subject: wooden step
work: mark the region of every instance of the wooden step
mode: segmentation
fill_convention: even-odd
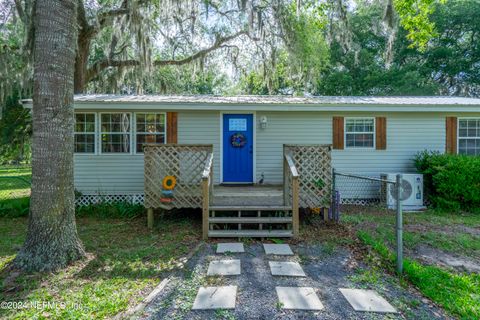
[[[281,223],[292,223],[292,217],[211,217],[209,219],[209,223],[234,223],[247,224],[264,223],[268,224]]]
[[[275,237],[273,238],[282,237],[292,237],[294,233],[290,230],[270,230],[272,231],[266,230],[209,230],[208,235],[210,237],[233,237],[231,238],[238,237],[263,237],[268,238]]]
[[[291,211],[293,207],[289,206],[211,206],[209,207],[210,211]]]

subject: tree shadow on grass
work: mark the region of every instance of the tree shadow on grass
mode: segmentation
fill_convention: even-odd
[[[147,278],[160,278],[164,273],[174,270],[179,264],[181,258],[188,254],[191,249],[200,241],[201,220],[192,216],[185,216],[177,217],[166,216],[157,220],[153,231],[146,229],[142,218],[142,223],[133,225],[120,221],[118,223],[102,227],[98,230],[92,231],[100,235],[99,237],[88,237],[83,240],[87,251],[93,253],[95,257],[76,276],[88,279],[128,278],[132,279]]]
[[[22,273],[8,265],[0,273],[0,301],[24,301],[33,299],[43,301],[54,299],[69,300],[68,295],[75,298],[98,294],[104,295],[110,292],[134,290],[141,290],[142,285],[155,283],[167,273],[175,270],[180,266],[181,261],[200,240],[201,222],[201,215],[196,212],[190,212],[183,214],[177,212],[175,216],[167,215],[157,218],[154,230],[149,230],[146,226],[146,221],[145,217],[133,219],[81,218],[77,220],[78,231],[88,253],[87,258],[77,262],[66,268],[53,273]],[[10,250],[8,254],[12,256],[16,250]],[[21,228],[26,229],[26,218]],[[24,240],[18,240],[17,245]]]

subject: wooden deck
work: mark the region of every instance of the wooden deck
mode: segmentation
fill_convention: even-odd
[[[212,145],[200,145],[154,144],[145,146],[145,202],[149,227],[153,228],[153,209],[158,208],[165,210],[176,208],[202,208],[202,230],[203,238],[214,237],[297,237],[299,233],[299,208],[328,208],[331,198],[331,158],[329,145],[284,145],[283,157],[283,185],[226,185],[214,186],[213,167],[214,154]],[[170,190],[165,183],[165,179],[171,176],[176,182]]]
[[[233,186],[227,185],[214,186],[213,199],[212,197],[210,204],[212,206],[223,206],[221,207],[229,206],[236,207],[273,206],[278,207],[284,205],[283,186],[279,185],[258,185],[242,186],[237,185]]]

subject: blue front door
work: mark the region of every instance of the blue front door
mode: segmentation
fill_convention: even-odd
[[[223,182],[230,183],[253,183],[253,115],[249,114],[223,114]]]

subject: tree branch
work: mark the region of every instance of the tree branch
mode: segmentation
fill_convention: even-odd
[[[18,15],[23,23],[26,24],[27,21],[26,20],[25,12],[22,4],[20,0],[15,0],[15,5]]]
[[[245,31],[241,31],[226,37],[217,37],[214,43],[211,47],[201,50],[194,54],[186,58],[179,60],[158,60],[154,61],[154,66],[177,65],[183,65],[191,62],[197,59],[205,56],[211,52],[218,49],[222,47],[223,44],[238,37],[242,35],[246,35],[248,33]]]
[[[119,8],[112,9],[108,11],[101,13],[97,16],[97,20],[98,22],[96,27],[96,31],[98,31],[104,27],[109,20],[110,22],[112,18],[130,13],[130,9],[128,6],[128,0],[123,0],[123,1]]]
[[[224,44],[242,35],[247,35],[247,31],[240,31],[236,33],[229,36],[223,37],[217,37],[213,45],[207,48],[201,50],[192,55],[180,60],[154,60],[153,65],[158,67],[170,65],[184,65],[189,63],[197,59],[202,58],[214,51],[220,48],[224,47]],[[92,79],[97,76],[100,72],[109,67],[128,67],[139,66],[140,62],[134,59],[124,60],[119,60],[105,59],[96,63],[90,68],[88,70],[86,76],[86,83]]]

